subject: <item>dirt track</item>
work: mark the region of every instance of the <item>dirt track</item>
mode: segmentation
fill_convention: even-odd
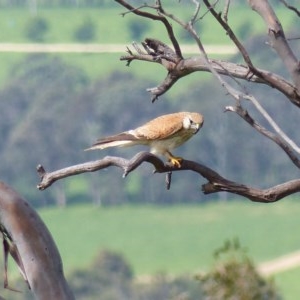
[[[121,44],[48,44],[30,43],[26,44],[16,43],[0,43],[0,52],[30,53],[125,53],[126,47],[131,45]],[[208,54],[227,54],[227,55],[236,53],[236,49],[234,46],[218,45],[211,45],[206,47],[205,47]],[[182,45],[181,48],[183,53],[195,54],[200,52],[196,46],[188,45]]]
[[[300,266],[300,251],[297,251],[277,258],[273,260],[262,263],[258,266],[258,269],[260,273],[267,276],[286,271]]]

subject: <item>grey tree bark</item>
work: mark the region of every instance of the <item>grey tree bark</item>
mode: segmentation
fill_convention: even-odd
[[[70,300],[75,299],[64,276],[62,261],[59,252],[53,239],[49,231],[44,223],[34,209],[14,190],[5,183],[0,182],[0,230],[2,234],[6,260],[4,265],[7,267],[7,255],[10,254],[18,265],[20,272],[30,288],[35,299],[42,300]],[[7,268],[5,270],[5,287],[8,287],[7,274]]]

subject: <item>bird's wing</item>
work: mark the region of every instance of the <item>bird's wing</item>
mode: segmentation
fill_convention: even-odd
[[[175,114],[164,115],[150,121],[134,130],[130,131],[136,138],[142,140],[142,139],[149,140],[156,140],[168,138],[168,137],[181,130],[183,126],[182,127],[183,113],[173,113]]]

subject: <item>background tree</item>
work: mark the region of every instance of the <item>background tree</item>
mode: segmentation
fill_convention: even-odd
[[[40,17],[33,17],[30,21],[26,26],[25,31],[26,31],[26,35],[28,38],[29,39],[34,42],[43,42],[44,40],[44,38],[49,28],[48,29],[48,24],[46,20],[44,18]]]
[[[87,18],[88,19],[85,19],[83,23],[78,27],[74,33],[74,38],[76,41],[83,42],[90,42],[94,40],[96,35],[96,30],[95,25],[91,19]]]

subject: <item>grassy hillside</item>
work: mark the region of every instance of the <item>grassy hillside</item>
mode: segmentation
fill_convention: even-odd
[[[221,246],[226,239],[237,237],[248,250],[249,255],[257,263],[275,258],[279,256],[299,249],[299,239],[294,229],[300,227],[300,207],[296,201],[286,200],[271,205],[255,204],[248,202],[242,202],[216,203],[207,205],[191,206],[158,207],[150,206],[128,206],[110,207],[76,206],[65,209],[44,209],[40,211],[42,217],[50,229],[57,243],[62,255],[66,272],[78,267],[84,267],[88,265],[97,252],[103,249],[109,249],[123,253],[137,275],[150,274],[160,271],[175,274],[208,269],[212,264],[212,254],[215,249]],[[287,293],[291,283],[295,282],[295,276],[300,272],[296,269],[276,276],[278,285]],[[300,293],[299,289],[293,286],[293,291]]]
[[[154,207],[150,206],[127,206],[100,208],[87,205],[70,207],[66,209],[49,208],[40,211],[42,217],[51,230],[64,258],[66,268],[87,264],[100,248],[105,248],[122,251],[133,265],[137,274],[144,274],[153,273],[160,270],[176,273],[206,268],[210,265],[212,252],[221,245],[225,239],[238,237],[243,245],[248,248],[249,252],[256,262],[268,260],[299,249],[299,241],[292,230],[300,223],[299,217],[300,209],[296,201],[282,201],[282,203],[267,205],[237,202],[229,203],[220,203],[197,206]],[[84,254],[79,261],[77,260],[79,253]]]
[[[294,300],[299,298],[300,292],[299,284],[300,272],[300,267],[281,273],[278,274],[274,277],[277,284],[281,290],[285,300]]]
[[[74,33],[77,28],[83,24],[85,20],[89,20],[96,26],[96,32],[95,39],[91,42],[102,43],[127,43],[132,41],[132,31],[130,31],[129,26],[133,21],[143,22],[143,19],[128,13],[123,18],[121,14],[126,10],[119,5],[115,4],[113,8],[102,8],[98,9],[92,8],[56,8],[48,9],[39,7],[36,15],[28,9],[2,9],[0,12],[0,42],[28,42],[26,35],[26,29],[30,21],[36,16],[45,19],[48,25],[48,29],[43,42],[50,43],[70,43],[74,42]],[[242,28],[247,26],[251,33],[265,33],[264,25],[259,16],[248,7],[238,6],[233,6],[230,11],[229,16],[229,24],[235,29],[242,34]],[[221,30],[217,30],[219,27],[210,15],[209,13],[199,20],[197,26],[201,33],[201,37],[205,43],[212,44],[227,44],[229,40],[226,34]],[[189,21],[194,12],[194,6],[179,2],[176,6],[166,8],[184,20]],[[160,23],[149,20],[145,33],[147,37],[156,37],[166,40],[167,36]],[[282,7],[276,11],[281,19],[284,26],[287,26],[286,30],[293,25],[293,14]],[[180,39],[186,39],[181,28],[173,21],[174,29]],[[202,17],[206,11],[204,4],[201,10],[200,17]]]
[[[154,37],[169,42],[165,31],[159,22],[147,21],[147,28],[140,38],[136,38],[130,29],[130,24],[144,21],[140,18],[127,13],[124,18],[120,14],[125,11],[121,6],[115,4],[114,8],[97,9],[87,8],[55,8],[51,9],[39,8],[36,16],[28,9],[2,9],[0,12],[0,43],[26,43],[33,42],[26,36],[27,28],[34,17],[38,17],[44,19],[47,23],[48,28],[43,39],[43,43],[75,43],[79,42],[73,37],[75,32],[86,20],[90,20],[95,27],[95,38],[88,42],[95,43],[102,43],[106,44],[113,43],[124,44],[124,52],[127,46],[134,40],[139,42],[146,37]],[[62,56],[70,63],[81,66],[93,77],[102,76],[113,69],[124,70],[124,63],[119,61],[119,54],[68,54]],[[256,33],[266,33],[262,22],[256,14],[248,8],[235,6],[229,15],[229,23],[236,32],[238,36],[243,36],[244,39]],[[197,27],[201,35],[202,41],[206,44],[227,44],[231,43],[226,34],[219,27],[209,14],[208,14],[198,22]],[[11,65],[20,60],[24,54],[8,53],[1,53],[0,82],[7,78],[7,71]],[[188,22],[194,11],[194,7],[181,3],[170,10],[174,13],[178,15]],[[147,72],[141,74],[140,70],[142,63],[135,63],[131,68],[130,72],[137,72],[141,77],[144,74],[156,77],[159,66],[154,66],[152,71],[151,66],[147,63]],[[293,16],[287,11],[280,8],[277,12],[287,29],[293,25]],[[173,24],[174,30],[180,41],[184,43],[193,43],[177,24]],[[201,17],[205,11],[203,5]],[[164,73],[161,76],[163,79]]]

